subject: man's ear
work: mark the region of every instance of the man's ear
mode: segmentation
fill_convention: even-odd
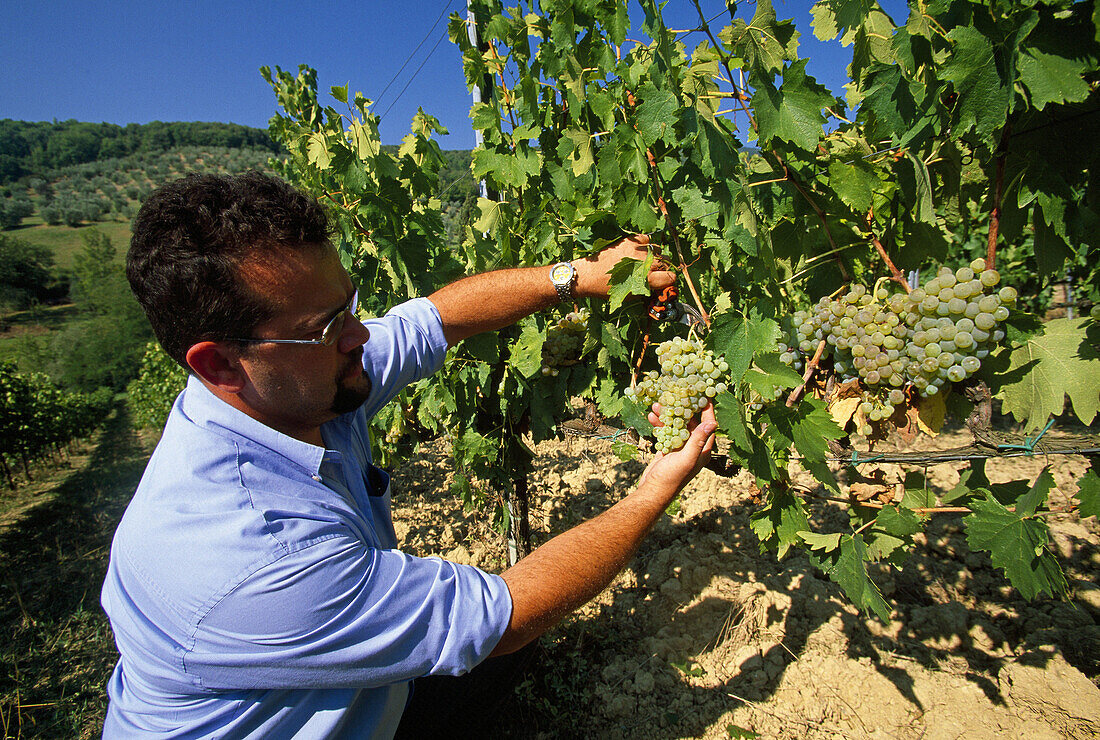
[[[208,341],[204,341],[192,345],[186,354],[186,360],[197,376],[213,387],[229,393],[238,393],[246,386],[247,376],[238,359],[238,353],[224,344]]]

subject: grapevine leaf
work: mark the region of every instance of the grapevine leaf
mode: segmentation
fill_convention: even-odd
[[[332,160],[332,153],[329,147],[326,137],[321,132],[311,132],[308,137],[308,142],[307,153],[309,162],[316,165],[319,169],[324,170],[328,168]]]
[[[1044,592],[1054,597],[1066,592],[1067,585],[1064,575],[1056,559],[1047,548],[1049,528],[1039,519],[1022,516],[1007,509],[991,496],[975,500],[971,505],[972,513],[963,518],[968,543],[972,549],[989,552],[994,566],[1002,569],[1010,582],[1029,600]]]
[[[495,364],[500,361],[500,349],[497,332],[483,332],[464,339],[462,345],[471,356],[486,363]]]
[[[1031,336],[1010,352],[1009,367],[1010,379],[1002,385],[998,397],[1004,401],[1003,410],[1025,424],[1028,431],[1036,430],[1051,416],[1061,415],[1065,397],[1069,395],[1075,415],[1086,425],[1091,423],[1100,406],[1100,354],[1086,341],[1087,320],[1062,318],[1048,322],[1041,333]],[[1027,371],[1012,377],[1012,371],[1025,367]]]
[[[732,384],[740,382],[751,364],[754,352],[774,352],[778,347],[778,341],[782,334],[780,327],[774,320],[762,317],[753,311],[747,318],[731,313],[726,313],[715,317],[708,340],[709,345],[716,354],[723,355],[730,367],[729,376]]]
[[[824,401],[814,398],[805,398],[794,408],[778,405],[767,406],[766,415],[771,422],[769,433],[780,436],[794,445],[796,450],[804,457],[815,462],[825,462],[828,439],[840,439],[844,434],[826,410]]]
[[[743,451],[749,451],[752,447],[745,421],[743,417],[742,404],[731,392],[727,391],[717,395],[714,399],[716,418],[720,430],[728,436],[735,447]]]
[[[612,443],[612,452],[622,461],[631,461],[638,459],[638,448],[634,445],[621,441],[617,440]]]
[[[640,91],[643,102],[637,108],[637,128],[647,146],[651,146],[661,140],[669,137],[671,127],[676,118],[677,100],[671,91],[660,90],[650,86]]]
[[[859,213],[865,213],[871,208],[873,196],[878,180],[873,168],[860,159],[852,163],[848,163],[836,160],[829,164],[829,184],[844,203]]]
[[[777,551],[777,557],[783,559],[790,547],[800,541],[798,533],[809,529],[809,521],[801,499],[793,495],[788,489],[772,493],[767,506],[751,515],[750,526],[760,540],[762,551],[769,549]]]
[[[862,398],[858,396],[852,396],[843,398],[834,398],[828,407],[830,415],[840,428],[844,428],[848,425],[862,401]]]
[[[833,104],[835,100],[826,89],[805,73],[806,58],[792,64],[784,70],[782,84],[778,89],[768,80],[761,80],[751,100],[759,128],[759,140],[765,145],[777,138],[791,143],[805,150],[812,150],[817,144],[822,132],[822,127],[826,120],[822,113],[823,109]]]
[[[477,203],[480,212],[480,216],[472,225],[473,229],[480,232],[490,234],[496,231],[501,221],[505,203],[485,198],[479,197]]]
[[[833,581],[839,585],[851,601],[862,610],[874,612],[882,621],[889,621],[891,608],[867,573],[865,563],[868,557],[867,549],[861,534],[842,536],[838,548],[821,555],[814,552],[809,553],[810,560],[813,565],[827,574]]]
[[[1072,248],[1068,245],[1062,235],[1046,221],[1045,214],[1036,207],[1034,217],[1035,240],[1034,245],[1035,259],[1038,272],[1041,277],[1047,277],[1060,274],[1067,259],[1072,259],[1074,255]]]
[[[652,427],[649,422],[647,417],[649,410],[648,405],[641,405],[630,399],[622,396],[621,406],[618,415],[620,420],[623,424],[636,430],[643,435],[650,435],[652,432]]]
[[[1015,512],[1018,516],[1025,517],[1033,516],[1039,508],[1046,502],[1051,490],[1056,486],[1048,466],[1043,469],[1035,482],[1026,493],[1017,499]]]
[[[923,525],[919,517],[910,510],[894,506],[884,506],[875,518],[875,522],[867,532],[868,559],[873,562],[888,561],[899,566],[904,553],[898,553],[898,549],[912,545],[912,535],[923,530]]]
[[[568,153],[568,159],[571,165],[574,176],[579,176],[587,172],[595,165],[595,156],[591,137],[587,131],[576,129],[567,129],[562,139]],[[570,141],[572,146],[568,147]]]
[[[509,359],[509,364],[515,368],[523,377],[531,377],[540,371],[542,364],[542,348],[544,337],[533,324],[528,324],[523,327],[520,335],[512,349]]]
[[[802,457],[801,464],[820,482],[833,491],[839,491],[835,477],[825,461],[828,439],[840,439],[844,434],[826,410],[824,401],[813,398],[804,398],[793,409],[777,403],[769,405],[764,412],[770,422],[767,432],[769,438],[778,441],[782,447],[789,448],[792,444]]]
[[[797,53],[797,33],[791,21],[777,22],[777,17],[770,0],[757,0],[756,5],[756,12],[748,25],[738,18],[720,34],[721,40],[733,49],[734,53],[745,60],[747,66],[755,76],[780,70],[784,60],[794,59]]]
[[[1033,48],[1026,48],[1021,50],[1016,64],[1021,80],[1028,89],[1033,107],[1041,110],[1049,103],[1070,103],[1084,101],[1090,90],[1088,83],[1081,77],[1086,70],[1085,65],[1081,60],[1048,54]]]
[[[492,462],[497,456],[496,446],[492,440],[473,430],[467,430],[462,436],[455,439],[452,446],[454,458],[459,467],[474,467]]]
[[[1091,470],[1078,480],[1079,490],[1075,497],[1078,501],[1078,512],[1080,517],[1100,516],[1100,478],[1095,470]]]
[[[973,127],[981,137],[987,137],[1004,125],[1012,90],[1002,81],[992,45],[987,37],[978,30],[968,26],[957,26],[946,35],[953,45],[953,53],[940,70],[943,78],[954,83],[954,90],[957,95],[956,110],[960,132],[964,132]]]
[[[843,533],[822,534],[809,531],[799,531],[797,534],[801,540],[805,542],[811,550],[816,550],[824,552],[830,552],[838,547]]]
[[[935,492],[928,488],[926,479],[921,473],[911,472],[905,476],[903,499],[901,505],[907,509],[916,509],[931,508],[936,505],[936,497]]]
[[[910,408],[912,418],[918,428],[923,432],[932,437],[938,436],[943,427],[946,416],[946,404],[943,392],[920,398],[914,406]]]
[[[612,268],[609,293],[609,310],[613,312],[619,308],[629,295],[649,295],[650,289],[647,280],[652,258],[651,254],[644,261],[627,258],[622,259]]]

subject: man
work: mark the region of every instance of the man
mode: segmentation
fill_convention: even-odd
[[[122,655],[110,682],[105,737],[393,737],[409,699],[411,681],[424,675],[462,675],[487,658],[515,652],[602,590],[628,561],[646,532],[710,453],[715,425],[709,409],[683,451],[655,459],[634,491],[603,514],[553,539],[500,576],[437,559],[414,558],[399,551],[390,516],[389,475],[373,465],[366,422],[403,387],[439,369],[448,346],[478,332],[497,329],[559,301],[559,288],[582,297],[607,297],[609,269],[624,256],[644,257],[646,244],[628,239],[574,266],[576,280],[553,285],[545,268],[510,269],[468,277],[362,324],[355,316],[357,293],[327,237],[326,218],[317,203],[276,179],[253,173],[237,177],[193,176],[153,193],[135,220],[127,270],[133,288],[165,350],[192,373],[114,538],[102,599]],[[653,287],[671,284],[671,273],[651,273]]]

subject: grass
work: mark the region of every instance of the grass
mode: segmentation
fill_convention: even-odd
[[[37,215],[23,219],[22,226],[4,233],[10,236],[50,249],[54,255],[57,267],[61,269],[68,269],[72,267],[74,257],[83,247],[82,234],[93,227],[107,235],[116,250],[116,259],[122,261],[129,246],[131,231],[130,221],[105,221],[78,227],[72,227],[61,225],[52,226],[45,223]]]
[[[14,492],[0,491],[0,633],[6,636],[0,647],[0,726],[5,738],[99,738],[106,706],[106,683],[117,657],[108,622],[98,603],[112,534],[141,474],[152,448],[153,440],[134,431],[126,405],[120,403],[91,441],[69,459],[33,474],[36,480]]]
[[[64,329],[72,323],[81,320],[81,315],[76,305],[71,303],[54,306],[41,306],[0,316],[0,361],[13,361],[25,372],[33,370],[43,371],[49,359],[43,355],[51,352],[51,335]]]

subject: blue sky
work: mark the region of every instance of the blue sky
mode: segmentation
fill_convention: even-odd
[[[258,73],[263,64],[296,72],[300,63],[317,69],[319,90],[346,83],[375,101],[374,111],[383,115],[381,131],[384,144],[399,142],[419,104],[452,132],[439,140],[444,149],[472,148],[473,135],[467,116],[470,104],[457,50],[446,37],[447,14],[465,9],[465,0],[368,0],[323,3],[184,0],[165,4],[131,0],[103,0],[99,2],[4,0],[0,5],[0,63],[6,71],[0,78],[0,118],[34,121],[71,119],[122,124],[155,121],[225,121],[263,128],[276,109],[274,94]],[[773,0],[780,18],[794,18],[801,32],[800,55],[811,57],[809,72],[835,92],[841,93],[850,52],[837,43],[823,44],[812,37],[808,0]],[[665,8],[666,23],[674,29],[698,25],[691,0],[669,0]],[[701,0],[708,19],[723,12],[725,0]],[[743,2],[739,14],[751,15],[754,5]],[[703,38],[698,34],[685,40],[690,48]],[[641,18],[636,4],[632,2],[631,17]],[[905,5],[891,0],[887,8]]]

